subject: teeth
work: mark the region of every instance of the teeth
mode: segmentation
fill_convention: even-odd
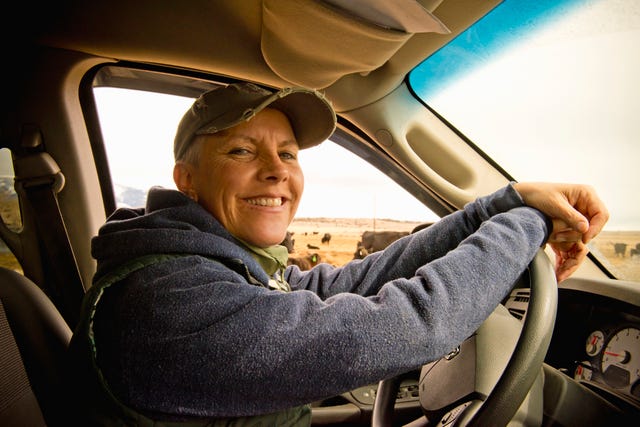
[[[249,204],[261,206],[281,206],[282,204],[282,199],[280,198],[257,198],[255,199],[249,199],[247,200]]]

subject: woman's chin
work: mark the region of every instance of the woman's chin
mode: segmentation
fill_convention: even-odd
[[[283,241],[286,234],[286,231],[279,235],[270,234],[268,235],[263,235],[255,234],[248,238],[243,240],[250,244],[258,247],[265,248],[270,247],[276,245],[280,245]]]

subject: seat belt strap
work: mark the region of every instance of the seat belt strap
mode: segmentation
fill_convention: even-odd
[[[35,185],[23,184],[25,196],[26,195],[35,215],[37,234],[40,238],[43,257],[43,269],[48,290],[52,293],[60,312],[71,327],[75,325],[78,320],[81,303],[84,295],[84,290],[76,260],[69,241],[67,230],[62,217],[54,187],[54,182]]]
[[[40,280],[36,280],[53,301],[72,329],[79,319],[80,308],[85,291],[75,256],[73,252],[65,224],[59,207],[57,195],[64,186],[64,177],[57,163],[44,149],[41,132],[37,126],[30,125],[22,127],[21,144],[25,151],[14,160],[15,174],[15,191],[22,195],[30,208],[25,216],[27,223],[24,227],[35,226],[35,235],[38,241],[40,256],[41,274]],[[26,263],[33,270],[33,264]]]

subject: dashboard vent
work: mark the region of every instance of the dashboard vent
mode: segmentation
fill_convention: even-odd
[[[505,305],[511,315],[518,319],[522,321],[525,319],[529,301],[530,299],[530,289],[526,288],[520,289],[514,289],[511,293]]]

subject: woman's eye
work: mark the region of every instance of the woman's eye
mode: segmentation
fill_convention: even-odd
[[[248,155],[251,153],[248,149],[242,148],[236,148],[229,151],[229,153],[233,155]]]
[[[291,160],[295,160],[297,157],[298,156],[294,153],[290,152],[282,152],[284,153],[280,153],[280,157],[284,159]]]

